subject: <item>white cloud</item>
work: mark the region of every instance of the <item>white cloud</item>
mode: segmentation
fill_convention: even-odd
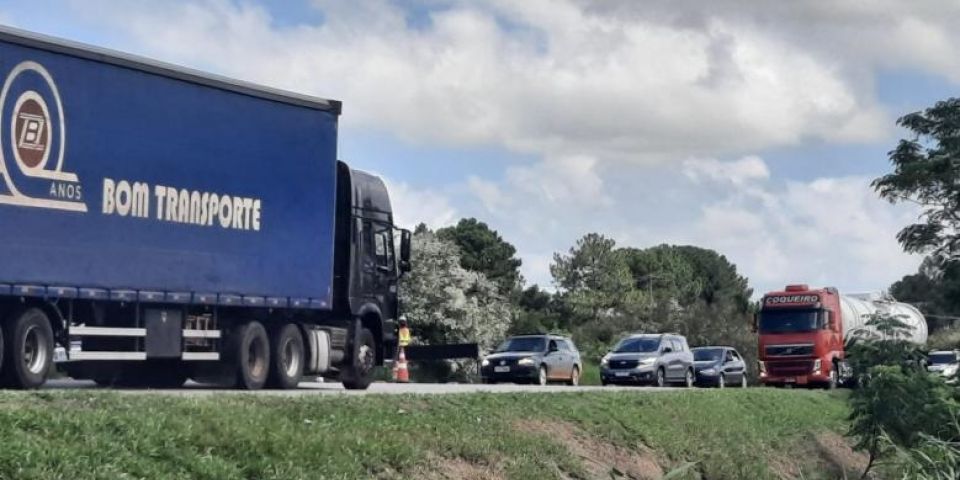
[[[443,193],[428,189],[417,189],[404,182],[396,182],[385,179],[395,215],[395,223],[399,226],[412,229],[421,222],[430,227],[436,229],[454,224],[459,218],[457,210],[451,205],[449,197]]]
[[[181,0],[166,2],[124,2],[117,0],[72,0],[76,19],[125,39],[122,49],[270,85],[344,101],[343,129],[382,131],[419,145],[490,146],[524,154],[498,177],[478,167],[477,173],[428,190],[397,179],[389,184],[400,224],[411,225],[424,221],[435,227],[451,224],[461,215],[480,216],[518,245],[529,280],[548,284],[551,252],[564,250],[589,231],[610,232],[619,240],[640,247],[663,242],[686,242],[719,249],[763,290],[793,279],[854,289],[881,287],[914,268],[919,259],[901,254],[893,234],[914,218],[914,212],[878,201],[864,176],[795,181],[773,178],[763,159],[746,154],[806,143],[871,142],[889,134],[890,117],[875,97],[873,78],[880,69],[911,69],[959,81],[960,4],[953,1],[794,2],[581,0],[445,0],[416,27],[409,26],[405,10],[390,0],[313,1],[324,12],[322,25],[280,26],[264,6],[228,0]]]
[[[766,162],[755,155],[732,161],[705,159],[685,162],[684,168],[665,169],[653,166],[611,170],[597,175],[611,202],[591,205],[545,201],[547,197],[524,194],[509,176],[484,188],[498,192],[496,209],[471,209],[468,214],[483,217],[519,247],[524,263],[524,276],[532,283],[550,286],[549,266],[552,252],[565,251],[583,234],[594,231],[613,236],[620,245],[644,248],[662,243],[691,244],[719,251],[736,264],[758,293],[782,287],[789,282],[838,287],[847,292],[874,291],[885,288],[918,265],[921,257],[903,254],[895,237],[898,230],[916,219],[916,210],[908,206],[892,206],[880,200],[870,186],[870,177],[852,176],[796,181],[771,178]]]
[[[860,82],[864,65],[846,66],[843,45],[833,52],[792,41],[788,34],[795,30],[816,32],[816,25],[800,25],[782,32],[775,25],[795,25],[794,9],[757,8],[757,18],[743,15],[743,9],[653,3],[651,7],[611,9],[569,0],[449,2],[448,7],[431,12],[426,27],[408,29],[405,10],[386,0],[348,2],[315,1],[326,17],[324,24],[277,28],[265,7],[221,0],[185,0],[160,4],[100,0],[76,2],[78,10],[99,12],[91,21],[130,35],[130,47],[147,54],[285,88],[345,100],[344,123],[385,129],[414,142],[462,145],[496,145],[553,158],[586,155],[601,161],[650,161],[693,156],[714,156],[798,143],[808,138],[845,141],[873,140],[886,131],[887,116]],[[945,33],[923,22],[909,29],[928,31],[923,44],[937,46]],[[774,26],[758,21],[773,9]],[[830,31],[840,36],[842,24]]]
[[[722,162],[716,159],[693,159],[683,162],[683,171],[686,176],[698,184],[703,178],[715,181],[728,182],[736,186],[741,186],[751,181],[764,180],[770,178],[770,172],[765,162],[757,156],[749,156],[733,162]]]
[[[756,201],[756,196],[744,195],[729,182],[730,188],[715,201],[701,207],[701,218],[688,228],[680,227],[691,241],[717,249],[733,260],[761,291],[775,288],[786,282],[798,282],[839,287],[847,292],[882,289],[917,267],[921,257],[904,255],[895,237],[898,230],[916,218],[916,210],[907,206],[894,207],[878,199],[867,177],[852,176],[840,178],[822,178],[807,182],[788,181],[783,185],[768,181],[759,186],[767,201]]]

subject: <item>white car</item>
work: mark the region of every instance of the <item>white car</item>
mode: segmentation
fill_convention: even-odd
[[[927,370],[932,373],[937,373],[946,378],[954,380],[960,367],[960,351],[935,351],[928,354],[928,365]]]

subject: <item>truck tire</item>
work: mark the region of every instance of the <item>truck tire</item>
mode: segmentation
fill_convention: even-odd
[[[284,325],[271,336],[271,355],[272,359],[268,381],[268,386],[281,389],[296,389],[303,377],[304,366],[306,361],[304,341],[299,329],[295,324],[289,323]]]
[[[376,349],[374,337],[370,329],[362,328],[359,335],[360,343],[352,353],[353,357],[348,366],[344,367],[341,376],[341,381],[346,389],[351,390],[366,390],[372,382],[373,378],[373,372],[376,361]]]
[[[828,382],[826,383],[825,388],[827,390],[835,390],[838,386],[840,382],[839,379],[839,375],[838,364],[835,362],[833,362]]]
[[[2,382],[4,386],[22,389],[32,389],[40,387],[45,381],[51,367],[54,347],[52,329],[47,315],[40,308],[27,308],[13,315],[5,324],[4,352],[5,356],[4,361],[5,367],[2,372]]]
[[[270,344],[267,332],[263,325],[257,321],[251,321],[237,327],[232,335],[231,358],[236,368],[235,387],[248,390],[258,390],[263,388],[267,381],[270,369]]]

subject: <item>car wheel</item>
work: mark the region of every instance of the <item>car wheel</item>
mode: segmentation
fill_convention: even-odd
[[[692,369],[688,369],[685,374],[685,380],[684,387],[687,388],[692,388],[694,385],[695,381],[695,377],[694,373]]]
[[[580,368],[575,366],[572,371],[571,373],[571,377],[568,383],[569,383],[570,386],[579,386],[580,378]]]
[[[543,365],[539,368],[537,381],[538,385],[544,386],[547,385],[548,379],[547,370],[546,366]]]
[[[719,375],[718,380],[717,387],[720,389],[724,389],[726,386],[726,381],[724,373]]]
[[[656,387],[661,388],[666,386],[666,382],[665,373],[664,369],[662,367],[657,370],[655,385]]]

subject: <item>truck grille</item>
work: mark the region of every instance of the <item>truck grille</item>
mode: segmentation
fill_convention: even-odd
[[[609,360],[609,367],[612,369],[632,369],[636,368],[639,364],[639,360]]]
[[[809,361],[805,360],[803,361],[793,361],[771,362],[766,362],[766,367],[769,374],[773,376],[799,376],[808,375],[812,372],[814,364],[812,360]]]
[[[772,345],[766,347],[766,356],[812,356],[814,351],[814,346],[810,343],[805,345]]]

